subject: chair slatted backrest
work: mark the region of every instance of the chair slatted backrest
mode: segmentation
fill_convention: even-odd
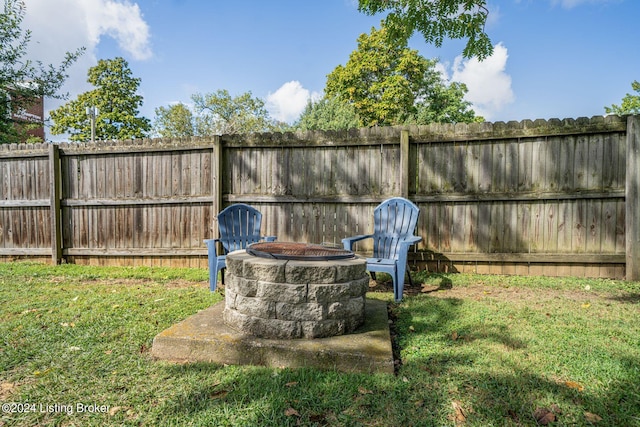
[[[262,214],[254,208],[245,204],[240,203],[229,206],[218,214],[218,225],[220,233],[220,240],[226,253],[237,250],[245,249],[249,244],[258,242],[261,238],[260,234]]]
[[[389,199],[380,204],[374,211],[374,258],[398,259],[398,251],[400,243],[407,238],[412,236],[416,227],[419,213],[419,208],[409,200],[397,197]]]

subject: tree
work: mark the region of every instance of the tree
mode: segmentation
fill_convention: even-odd
[[[470,104],[462,99],[466,91],[465,85],[453,84],[447,87],[443,81],[441,75],[435,68],[437,60],[428,60],[407,47],[407,43],[389,39],[384,26],[379,30],[372,28],[370,35],[362,34],[358,39],[358,49],[352,52],[346,65],[339,65],[327,77],[325,92],[328,97],[336,97],[341,101],[352,105],[358,117],[360,126],[384,126],[410,123],[425,124],[435,121],[442,122],[475,121],[475,113],[469,108]]]
[[[359,120],[353,105],[342,101],[337,97],[325,97],[316,102],[309,100],[300,117],[293,127],[299,130],[344,130],[359,127]]]
[[[4,13],[0,15],[0,143],[14,143],[24,140],[24,134],[29,127],[29,123],[19,118],[33,103],[44,97],[64,99],[66,94],[57,94],[67,77],[66,71],[79,57],[83,53],[84,48],[79,49],[72,53],[66,53],[65,58],[57,68],[52,65],[45,66],[39,61],[34,61],[23,58],[27,55],[27,50],[31,37],[31,32],[27,30],[23,31],[21,25],[24,18],[26,9],[23,1],[15,0],[4,0]]]
[[[120,140],[144,137],[151,128],[150,121],[143,117],[138,117],[139,109],[143,102],[143,98],[136,93],[142,79],[133,77],[127,61],[120,57],[110,60],[99,60],[97,65],[89,69],[87,81],[97,88],[81,94],[77,98],[51,112],[51,117],[54,122],[51,130],[53,134],[70,133],[71,141],[90,141],[92,124],[86,108],[97,107],[98,113],[95,122],[95,135],[98,140]]]
[[[639,95],[634,95],[627,93],[623,99],[620,106],[613,104],[609,107],[604,107],[607,114],[616,114],[620,115],[633,114],[640,114],[640,81],[634,81],[631,85],[633,90],[637,92]]]
[[[180,103],[165,107],[160,107],[155,109],[156,116],[153,127],[155,133],[161,137],[190,137],[195,135],[195,119],[193,114],[186,105]]]
[[[204,94],[196,94],[192,96],[198,116],[196,118],[196,131],[199,136],[211,135],[234,134],[269,131],[273,129],[274,123],[265,107],[264,101],[259,98],[254,98],[250,91],[232,98],[227,90],[219,90],[214,93]]]
[[[420,125],[432,123],[460,123],[483,122],[484,118],[476,115],[469,101],[463,99],[468,90],[465,84],[457,82],[451,82],[448,86],[443,82],[441,73],[432,67],[428,69],[425,75],[425,83],[422,91],[418,94],[416,106],[417,111],[415,115],[407,120],[405,124],[416,124]]]
[[[429,0],[425,1],[407,0],[359,0],[359,11],[371,15],[389,11],[384,21],[384,26],[389,29],[388,35],[390,39],[406,43],[415,32],[421,32],[427,43],[440,47],[445,38],[466,39],[467,43],[463,51],[463,56],[468,58],[476,56],[481,60],[491,55],[493,47],[489,38],[484,29],[488,14],[485,0]]]
[[[422,82],[422,78],[429,66],[429,62],[414,50],[406,49],[406,44],[387,39],[384,27],[380,31],[372,27],[370,35],[362,34],[358,39],[358,48],[351,53],[346,66],[339,65],[327,77],[325,92],[328,97],[336,96],[352,105],[359,116],[361,126],[390,125],[404,122],[414,111],[414,104],[416,95]]]

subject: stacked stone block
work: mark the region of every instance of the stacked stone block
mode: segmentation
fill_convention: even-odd
[[[366,271],[366,261],[362,258],[322,261],[277,260],[251,256],[242,250],[227,255],[224,321],[229,326],[240,331],[257,337],[278,339],[319,338],[351,333],[364,323],[365,303],[369,280]]]

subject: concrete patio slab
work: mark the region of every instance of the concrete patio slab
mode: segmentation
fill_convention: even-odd
[[[365,324],[351,334],[326,338],[285,340],[257,338],[237,331],[226,325],[222,320],[224,301],[201,311],[158,334],[154,339],[151,353],[154,358],[178,362],[207,362],[236,365],[252,365],[274,367],[313,367],[321,369],[333,369],[345,372],[394,373],[394,364],[386,302],[373,299],[366,299]]]

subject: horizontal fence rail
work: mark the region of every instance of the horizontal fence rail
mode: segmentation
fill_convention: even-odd
[[[279,241],[299,241],[339,245],[343,237],[372,232],[374,208],[388,197],[402,196],[411,199],[421,210],[416,233],[423,238],[410,255],[414,264],[438,271],[469,271],[483,273],[565,275],[640,279],[640,233],[637,216],[640,181],[640,116],[611,116],[575,119],[357,129],[344,132],[311,132],[216,136],[207,138],[0,146],[0,259],[28,258],[91,264],[161,265],[207,267],[204,239],[217,237],[216,214],[231,203],[249,203],[263,213],[263,234],[278,236]],[[373,249],[365,240],[355,249],[364,255]]]

